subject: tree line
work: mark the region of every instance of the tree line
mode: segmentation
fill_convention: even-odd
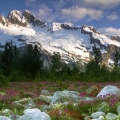
[[[64,81],[65,80],[73,80],[98,82],[118,81],[119,81],[120,77],[120,69],[119,65],[120,55],[119,51],[116,50],[115,54],[114,55],[114,66],[112,69],[107,67],[106,65],[102,63],[102,55],[100,51],[100,49],[95,46],[93,46],[93,50],[92,55],[93,55],[93,59],[85,65],[85,72],[82,72],[81,69],[78,64],[75,64],[75,65],[71,67],[71,65],[66,63],[62,61],[60,53],[56,52],[52,53],[54,54],[50,56],[51,60],[51,64],[49,68],[45,68],[43,65],[43,60],[41,60],[41,56],[42,56],[40,49],[38,49],[37,45],[32,46],[31,44],[27,45],[25,50],[22,52],[11,42],[6,42],[4,50],[0,52],[0,82],[9,81],[34,81],[51,80],[55,81],[56,80]]]

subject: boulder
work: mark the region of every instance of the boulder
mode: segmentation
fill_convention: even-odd
[[[11,120],[9,118],[4,116],[0,116],[0,120]]]
[[[94,97],[98,96],[97,95],[100,91],[100,90],[99,86],[95,85],[92,86],[86,90],[86,92],[87,96]]]
[[[105,118],[107,119],[105,120],[116,120],[117,119],[117,115],[112,113],[107,113]]]
[[[37,108],[33,108],[35,109],[27,109],[24,111],[24,115],[17,119],[20,120],[51,120],[50,116],[44,112],[42,112]]]
[[[46,90],[41,90],[41,91],[40,95],[49,96],[51,96],[50,92]]]
[[[107,97],[113,95],[119,96],[120,98],[120,89],[119,88],[115,86],[108,85],[104,87],[97,96],[98,97]]]
[[[51,99],[51,104],[58,103],[62,103],[67,101],[68,102],[69,101],[74,102],[78,102],[79,98],[80,100],[79,92],[73,91],[63,90],[65,91],[59,91],[55,92],[52,98]]]
[[[91,114],[92,119],[97,119],[101,116],[105,116],[105,113],[103,112],[95,112]]]

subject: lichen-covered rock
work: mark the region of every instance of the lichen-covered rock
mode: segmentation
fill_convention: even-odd
[[[99,106],[97,107],[97,111],[101,111],[107,113],[109,110],[109,104],[106,102],[101,102]]]
[[[40,99],[44,100],[46,103],[50,103],[52,96],[48,96],[40,95]]]
[[[116,120],[117,119],[117,115],[112,113],[107,113],[105,118],[107,119],[105,120]]]
[[[58,102],[59,104],[59,102],[62,103],[70,101],[73,102],[78,102],[79,98],[80,100],[79,92],[73,91],[63,90],[65,91],[59,91],[55,92],[51,100],[51,104],[56,103]]]
[[[98,97],[107,97],[111,95],[115,95],[120,97],[120,89],[119,88],[115,86],[108,85],[104,87],[97,96]]]
[[[49,96],[51,96],[50,92],[46,90],[41,90],[41,91],[40,95]]]
[[[105,113],[103,112],[95,112],[91,114],[92,119],[96,119],[100,117],[98,116],[105,116]]]
[[[13,111],[9,109],[6,109],[2,111],[2,114],[5,116],[7,116],[13,113]]]
[[[13,107],[18,108],[18,109],[22,107],[25,108],[34,108],[36,106],[34,102],[33,103],[32,99],[28,98],[24,98],[24,99],[17,101],[13,101],[12,103]]]
[[[100,90],[99,86],[95,85],[92,86],[86,90],[86,92],[87,96],[94,97],[96,97]]]

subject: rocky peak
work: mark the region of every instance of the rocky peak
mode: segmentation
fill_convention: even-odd
[[[9,13],[7,19],[8,19],[8,23],[9,22],[12,24],[16,24],[21,26],[26,27],[28,24],[26,20],[20,11],[14,10],[13,11]]]
[[[30,11],[26,10],[23,12],[23,15],[27,21],[28,23],[32,23],[34,27],[35,26],[39,26],[44,27],[46,26],[46,23],[41,20],[36,18],[35,16],[30,13]]]
[[[0,23],[3,25],[8,25],[8,23],[5,18],[5,17],[0,15]]]
[[[39,26],[42,27],[46,26],[46,23],[38,19],[33,15],[29,12],[31,11],[25,10],[22,14],[21,12],[17,10],[12,10],[14,11],[10,12],[7,18],[9,23],[19,25],[24,27],[28,26],[29,23],[32,23],[34,27],[35,26]]]
[[[100,34],[100,32],[96,31],[96,30],[93,26],[89,26],[83,25],[82,28],[82,32],[85,33],[93,33],[91,32],[98,34]]]
[[[68,30],[78,30],[82,28],[80,27],[73,27],[66,23],[61,23],[56,22],[52,23],[52,24],[49,30],[49,31],[53,31],[51,32],[56,31],[63,29]]]

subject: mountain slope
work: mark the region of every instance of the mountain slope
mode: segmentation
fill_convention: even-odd
[[[55,23],[50,24],[38,19],[28,11],[21,12],[16,10],[13,10],[12,12],[8,14],[7,19],[2,16],[0,16],[0,43],[3,47],[7,40],[8,41],[13,41],[19,48],[24,46],[27,44],[36,44],[40,47],[41,47],[43,52],[47,54],[51,54],[54,52],[60,52],[61,55],[63,60],[67,62],[74,61],[78,61],[87,62],[90,60],[90,56],[92,49],[92,47],[95,43],[100,49],[103,54],[103,61],[107,64],[109,64],[110,59],[112,59],[114,51],[117,49],[119,50],[120,48],[120,42],[112,37],[109,37],[102,34],[95,30],[95,28],[91,26],[84,26],[86,25],[79,27],[73,27],[67,24],[54,22]]]

